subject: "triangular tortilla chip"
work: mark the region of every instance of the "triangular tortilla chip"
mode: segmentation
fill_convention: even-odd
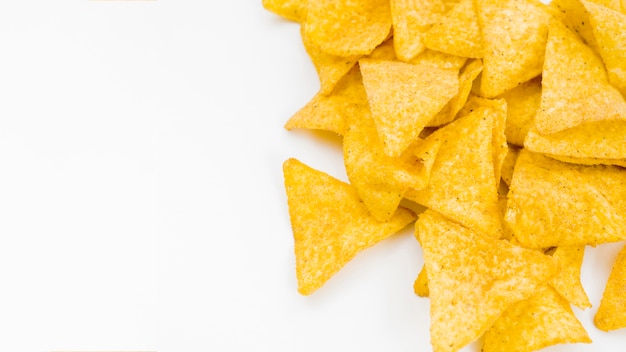
[[[446,9],[442,0],[390,0],[393,24],[394,42],[396,52],[399,59],[403,61],[409,61],[423,51],[425,47],[422,40],[424,33],[435,23],[442,17]]]
[[[399,157],[390,157],[384,153],[382,143],[379,138],[374,122],[368,109],[364,110],[351,116],[349,125],[344,136],[343,142],[344,160],[348,177],[365,205],[373,216],[380,221],[387,221],[394,213],[402,199],[404,194],[409,187],[420,189],[425,187],[428,181],[428,174],[425,166],[419,162],[413,153],[412,147]]]
[[[352,187],[324,173],[311,168],[295,159],[288,159],[283,166],[290,219],[293,231],[295,244],[296,268],[299,292],[304,295],[310,294],[319,288],[358,253],[397,232],[415,219],[415,214],[401,207],[388,222],[378,222],[369,213]]]
[[[421,131],[432,117],[445,106],[448,101],[458,93],[458,71],[437,68],[430,65],[416,65],[399,62],[362,59],[359,63],[363,77],[363,81],[378,132],[384,144],[385,153],[390,156],[399,156],[415,141]]]
[[[626,328],[626,293],[624,288],[626,287],[626,246],[619,252],[610,274],[597,312],[594,319],[595,326],[604,331],[616,330],[617,329]]]
[[[424,190],[410,190],[405,194],[406,198],[428,207],[470,228],[491,234],[496,238],[500,236],[501,226],[497,203],[498,199],[494,168],[493,137],[494,121],[498,110],[483,106],[477,108],[471,113],[436,131],[425,140],[426,144],[420,151],[424,153],[427,146],[437,146],[436,150],[430,152],[437,155],[430,174],[429,184]]]
[[[424,35],[424,43],[427,48],[457,56],[471,58],[481,58],[485,55],[477,16],[474,9],[473,0],[462,0],[457,4],[438,22],[431,27]]]
[[[510,305],[531,296],[555,274],[556,270],[553,260],[544,254],[514,246],[505,240],[499,240],[491,236],[470,230],[432,211],[428,210],[420,215],[416,227],[416,232],[423,249],[431,303],[431,341],[434,351],[456,351],[482,335]]]
[[[481,83],[481,95],[488,98],[493,98],[541,74],[543,65],[547,35],[549,16],[541,3],[530,0],[526,1],[508,0],[476,0],[476,10],[482,35],[484,48],[483,69]]]
[[[506,121],[506,125],[505,134],[509,143],[519,146],[523,146],[527,134],[534,122],[534,118],[540,105],[541,99],[541,77],[536,78],[524,83],[519,86],[504,93],[501,97],[505,99],[507,103],[508,113]]]
[[[626,14],[621,13],[593,3],[583,1],[588,12],[594,36],[598,45],[599,52],[606,67],[608,78],[611,83],[626,97]]]
[[[506,140],[505,131],[507,115],[507,102],[503,99],[487,99],[476,96],[472,96],[462,108],[459,112],[460,117],[466,115],[474,111],[483,108],[489,109],[494,122],[493,121],[494,127],[492,131],[492,149],[494,170],[494,174],[496,182],[496,187],[498,187],[501,179],[501,169],[508,151],[508,146]]]
[[[580,272],[584,256],[585,246],[562,246],[556,248],[552,255],[558,266],[559,270],[559,274],[552,279],[551,286],[570,303],[582,309],[591,307],[591,305],[580,280]]]
[[[320,92],[310,101],[287,121],[284,128],[291,130],[296,128],[325,130],[343,135],[346,127],[347,121],[351,115],[364,110],[369,110],[367,98],[364,88],[363,88],[361,75],[358,67],[354,67],[337,85],[331,94],[327,95]]]
[[[318,74],[318,77],[320,81],[320,93],[328,95],[332,92],[335,86],[351,69],[356,63],[361,56],[360,55],[356,55],[345,57],[332,55],[327,53],[310,41],[305,32],[303,27],[301,27],[301,35],[303,44]]]
[[[590,343],[591,340],[581,323],[577,319],[567,301],[562,298],[555,290],[546,285],[541,288],[534,296],[526,300],[517,302],[507,309],[504,313],[485,334],[482,352],[523,352],[539,350],[552,345],[568,343]]]
[[[554,12],[556,19],[557,19],[573,32],[575,32],[583,43],[591,48],[594,52],[599,53],[598,47],[590,24],[588,13],[580,0],[551,0],[549,7],[557,10]]]
[[[524,142],[524,146],[530,151],[545,154],[562,161],[580,164],[594,165],[599,164],[626,166],[626,121],[599,121],[579,125],[570,129],[548,135],[542,135],[537,132],[535,127],[531,127]]]
[[[435,115],[428,124],[429,127],[436,126],[441,126],[452,122],[456,117],[458,113],[466,103],[472,88],[473,82],[482,70],[482,62],[479,60],[472,60],[464,67],[459,77],[459,93],[449,101],[444,108]]]
[[[581,245],[594,245],[626,239],[626,229],[623,225],[626,220],[626,169],[613,166],[586,166],[564,163],[523,149],[517,160],[510,189],[506,221],[511,227],[516,239],[526,248],[542,248]]]
[[[328,54],[343,57],[368,54],[388,37],[392,24],[389,0],[316,0],[307,2],[307,13],[303,25],[307,36],[313,44]]]
[[[603,63],[593,51],[579,40],[575,34],[557,21],[551,21],[545,60],[544,71],[542,77],[542,92],[540,108],[535,117],[535,128],[541,134],[552,134],[588,122],[612,120],[626,120],[626,103],[619,91],[608,82]]]
[[[428,280],[427,273],[424,265],[422,268],[417,277],[414,283],[414,291],[418,296],[423,297],[428,297],[429,295]]]
[[[262,3],[264,8],[286,19],[297,22],[301,22],[306,15],[306,6],[308,2],[307,0],[263,0]]]

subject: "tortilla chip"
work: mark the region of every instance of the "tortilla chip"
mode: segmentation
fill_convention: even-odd
[[[423,297],[428,297],[429,295],[428,280],[427,273],[425,267],[426,266],[423,266],[416,279],[414,283],[414,291],[418,296]]]
[[[536,78],[524,83],[519,86],[504,93],[501,97],[507,101],[508,115],[506,121],[506,126],[505,133],[508,143],[514,144],[518,146],[522,146],[530,128],[534,122],[534,118],[540,105],[541,99],[541,77]]]
[[[403,61],[409,61],[419,54],[425,47],[422,41],[423,34],[435,23],[442,17],[445,12],[445,6],[442,0],[390,0],[393,24],[394,42],[396,52],[399,59]]]
[[[304,295],[311,294],[319,288],[358,253],[399,231],[415,219],[415,214],[401,207],[388,222],[378,222],[369,213],[352,187],[322,172],[313,169],[295,159],[289,159],[283,165],[285,184],[289,208],[289,213],[295,241],[296,269],[298,281],[298,291]]]
[[[317,0],[307,2],[307,14],[303,24],[306,35],[313,44],[328,54],[343,57],[368,54],[388,37],[392,25],[389,0]]]
[[[467,59],[462,57],[451,55],[439,52],[432,50],[426,49],[416,57],[409,62],[410,64],[419,65],[425,65],[437,68],[454,70],[458,72],[466,63]]]
[[[306,15],[306,8],[308,1],[306,0],[261,0],[264,8],[286,19],[297,22],[301,22]]]
[[[370,106],[379,135],[384,144],[384,150],[387,155],[395,157],[399,156],[413,143],[417,140],[418,135],[431,118],[453,97],[458,93],[458,71],[441,69],[428,65],[415,65],[399,62],[363,59],[359,61],[363,76],[363,80]]]
[[[556,248],[552,255],[558,266],[559,270],[559,274],[552,279],[551,286],[570,303],[582,309],[591,307],[591,305],[580,280],[580,272],[584,256],[585,246],[562,246]]]
[[[391,61],[397,59],[394,47],[394,42],[392,37],[375,48],[367,57],[368,59],[383,60]]]
[[[304,30],[304,27],[301,27],[301,35],[303,44],[318,74],[318,77],[320,81],[320,93],[328,95],[332,92],[335,86],[354,66],[361,56],[357,55],[346,57],[332,55],[325,52],[309,40]]]
[[[592,165],[601,164],[626,166],[626,121],[600,121],[584,124],[563,131],[548,135],[540,135],[534,127],[530,129],[523,145],[530,151],[545,154],[557,159],[568,162]]]
[[[429,148],[436,147],[428,151],[436,156],[430,175],[429,185],[422,190],[410,190],[405,194],[406,198],[428,207],[470,228],[490,234],[497,238],[500,236],[501,227],[497,204],[498,198],[495,177],[492,142],[495,116],[494,110],[487,107],[479,107],[469,114],[438,130],[429,136],[418,151],[425,152]]]
[[[606,68],[609,81],[626,97],[626,14],[612,10],[603,6],[588,2],[582,1],[589,14],[590,24],[596,41],[598,45],[598,49]]]
[[[543,254],[511,245],[508,241],[500,240],[491,236],[470,230],[432,211],[428,210],[420,215],[416,227],[416,232],[423,249],[431,303],[431,341],[434,351],[455,351],[481,336],[509,306],[516,302],[530,297],[556,273],[555,265],[549,257]]]
[[[581,42],[574,33],[556,21],[551,21],[542,82],[542,91],[540,108],[535,117],[535,126],[538,133],[543,134],[551,134],[589,122],[613,120],[626,120],[626,103],[620,92],[609,83],[602,61],[592,50]]]
[[[626,327],[626,296],[624,288],[626,285],[626,246],[619,253],[610,274],[597,312],[594,318],[595,326],[604,331],[620,329]]]
[[[543,248],[564,246],[591,245],[626,240],[626,230],[623,225],[626,220],[626,169],[613,166],[586,166],[564,163],[523,149],[518,157],[509,193],[508,209],[505,220],[510,225],[515,237],[526,248]]]
[[[591,48],[594,52],[598,53],[599,52],[597,44],[590,25],[589,16],[587,11],[580,0],[552,0],[549,7],[556,8],[556,13],[560,15],[556,18],[573,32],[575,32],[583,43]]]
[[[525,1],[509,0],[476,0],[475,4],[482,35],[484,49],[483,68],[481,84],[481,95],[488,98],[493,98],[541,74],[543,66],[548,27],[549,15],[544,8],[543,4],[530,0]]]
[[[504,159],[508,151],[505,134],[504,134],[507,116],[507,102],[503,99],[487,99],[476,96],[472,96],[458,113],[459,116],[463,116],[482,108],[488,108],[494,119],[494,125],[492,138],[494,173],[496,183],[496,187],[498,187],[501,179],[501,170]]]
[[[344,135],[347,121],[351,115],[360,113],[364,110],[369,110],[366,93],[363,87],[361,74],[358,67],[354,67],[337,85],[331,95],[326,95],[320,92],[309,102],[288,120],[284,127],[289,131],[296,128],[324,130],[337,133],[339,135]]]
[[[383,152],[383,145],[379,138],[373,119],[368,109],[351,116],[349,126],[344,136],[343,142],[344,160],[349,180],[372,215],[379,221],[387,221],[395,212],[407,189],[411,187],[420,189],[425,187],[428,181],[428,176],[426,168],[410,150],[399,157],[390,157]]]
[[[515,303],[510,307],[503,314],[485,334],[483,352],[520,352],[535,351],[552,345],[568,343],[591,343],[591,340],[581,323],[577,319],[567,301],[562,298],[553,288],[544,285],[537,294],[526,300]]]
[[[474,9],[473,0],[462,0],[457,4],[424,34],[424,43],[427,48],[445,53],[462,57],[473,58],[481,58],[485,55],[477,16]]]
[[[510,186],[512,181],[514,170],[517,159],[519,155],[520,150],[521,149],[511,145],[509,148],[505,158],[502,165],[501,172],[501,176],[506,185]]]
[[[463,69],[459,77],[459,93],[449,101],[444,108],[435,115],[428,124],[429,127],[445,125],[453,121],[468,99],[472,86],[473,82],[482,70],[482,62],[479,60],[472,60]]]

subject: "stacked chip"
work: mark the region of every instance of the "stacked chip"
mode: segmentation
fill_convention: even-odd
[[[425,264],[414,284],[415,293],[431,298],[431,341],[434,351],[455,351],[484,336],[483,351],[530,351],[561,343],[590,343],[589,336],[572,311],[571,304],[584,309],[592,306],[579,279],[585,246],[626,240],[626,49],[626,8],[618,1],[555,0],[549,5],[530,0],[264,0],[263,5],[270,11],[301,24],[302,40],[320,77],[320,91],[286,122],[285,128],[320,129],[340,134],[349,185],[292,158],[284,163],[284,175],[294,239],[299,293],[311,295],[358,253],[388,237],[415,221],[415,235],[423,250]],[[606,331],[626,327],[626,248],[617,259],[595,318],[596,327]]]

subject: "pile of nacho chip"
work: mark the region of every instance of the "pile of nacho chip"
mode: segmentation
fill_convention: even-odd
[[[434,351],[455,351],[483,336],[483,351],[530,351],[561,343],[591,343],[589,336],[572,311],[571,304],[584,309],[592,306],[579,279],[585,247],[626,240],[626,3],[622,0],[555,0],[548,4],[530,0],[263,0],[266,9],[301,24],[302,41],[320,77],[320,91],[285,123],[286,129],[311,129],[331,131],[341,136],[348,185],[293,158],[284,162],[284,178],[295,245],[298,291],[305,296],[316,291],[358,253],[414,223],[415,235],[421,246],[425,263],[414,284],[416,294],[430,297],[431,341]],[[626,248],[616,260],[595,316],[595,326],[605,331],[626,327]]]

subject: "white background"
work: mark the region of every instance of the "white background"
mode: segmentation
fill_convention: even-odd
[[[414,239],[411,228],[358,256],[314,295],[304,298],[296,292],[293,247],[280,164],[291,156],[346,181],[339,140],[323,134],[284,131],[282,124],[314,95],[318,87],[317,76],[300,43],[298,26],[262,10],[261,0],[177,1],[1,0],[0,5],[0,351],[117,350],[204,351],[429,351],[428,300],[414,296],[411,285],[422,264],[421,250]],[[588,250],[582,276],[594,308],[577,312],[595,344],[554,347],[550,351],[620,351],[626,340],[626,330],[605,334],[593,327],[592,320],[614,257],[621,243]]]

